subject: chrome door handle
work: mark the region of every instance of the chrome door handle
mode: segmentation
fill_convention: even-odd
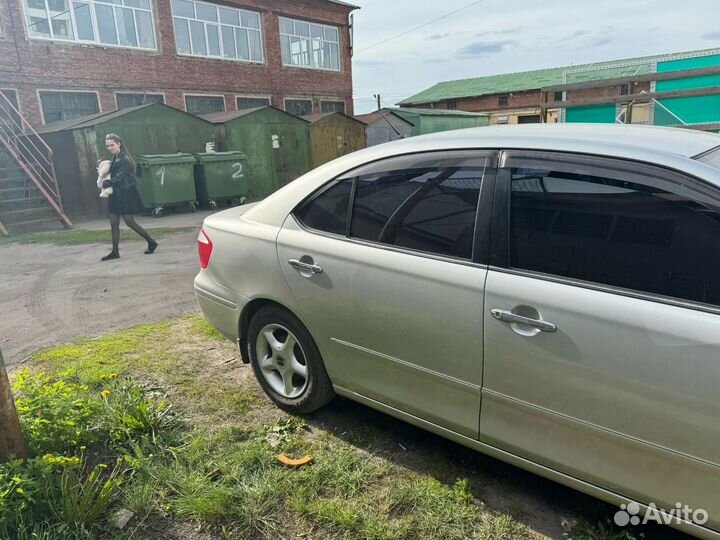
[[[503,322],[521,324],[533,327],[539,329],[540,331],[552,333],[557,331],[557,326],[550,322],[517,315],[510,311],[498,309],[492,309],[491,314],[494,318]]]
[[[323,268],[318,265],[312,263],[308,263],[295,259],[291,259],[287,262],[294,268],[300,270],[309,271],[315,274],[319,274],[323,272]]]

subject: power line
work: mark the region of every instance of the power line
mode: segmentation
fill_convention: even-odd
[[[431,20],[418,26],[406,31],[361,49],[355,52],[356,55],[363,52],[398,38],[430,25],[430,24],[449,17],[459,12],[479,4],[487,0],[477,0],[451,12]]]

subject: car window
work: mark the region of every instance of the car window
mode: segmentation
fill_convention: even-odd
[[[720,168],[720,146],[696,158],[700,161],[708,164],[715,167]]]
[[[388,160],[371,172],[361,171],[355,176],[356,188],[351,216],[350,237],[431,253],[467,259],[472,257],[475,222],[480,189],[487,161],[486,156],[464,154],[449,158],[446,153],[429,159],[427,154],[409,162],[407,157],[396,160]]]
[[[671,191],[657,187],[657,183],[638,180],[638,175],[626,176],[615,170],[605,175],[588,174],[587,169],[565,163],[540,168],[516,166],[511,169],[510,222],[510,267],[583,280],[691,301],[720,305],[720,205],[711,203],[708,198],[690,198],[685,190]]]
[[[347,229],[348,207],[353,184],[350,179],[336,183],[302,206],[299,210],[295,212],[295,216],[307,227],[329,233],[345,235]]]

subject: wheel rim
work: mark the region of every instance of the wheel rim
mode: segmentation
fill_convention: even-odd
[[[258,364],[264,379],[275,392],[288,399],[296,398],[303,394],[308,384],[308,368],[305,354],[296,337],[284,326],[277,324],[267,324],[259,333],[256,344],[256,351]]]

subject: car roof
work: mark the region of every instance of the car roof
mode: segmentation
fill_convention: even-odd
[[[527,149],[541,149],[561,151],[590,153],[628,158],[635,151],[638,159],[643,160],[649,151],[656,157],[658,153],[666,153],[691,158],[720,146],[720,136],[690,129],[686,129],[639,125],[601,124],[581,124],[556,123],[552,124],[532,124],[491,126],[441,132],[403,140],[409,145],[420,143],[424,145],[435,142],[441,147],[481,147]]]
[[[488,149],[553,151],[595,155],[654,164],[695,176],[720,188],[720,169],[691,158],[720,146],[720,136],[688,129],[625,125],[579,124],[536,124],[522,125],[491,126],[449,131],[413,137],[373,146],[344,156],[319,167],[285,186],[256,205],[242,218],[276,227],[282,223],[293,208],[309,194],[323,185],[329,180],[366,163],[411,153],[463,149]]]

